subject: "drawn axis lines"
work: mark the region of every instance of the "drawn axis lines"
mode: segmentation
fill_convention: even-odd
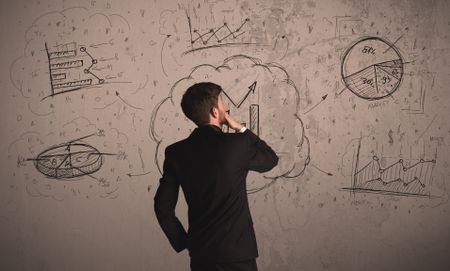
[[[80,47],[78,51],[89,57],[90,61],[88,68],[83,68],[86,64],[83,55],[78,54],[76,42],[57,46],[57,50],[50,51],[46,42],[45,44],[45,48],[47,55],[49,67],[50,79],[51,94],[43,98],[43,99],[57,95],[77,90],[94,85],[102,84],[106,81],[99,77],[94,73],[92,71],[93,66],[98,63],[98,60],[91,55],[87,50],[86,47]],[[83,74],[88,74],[94,78],[84,78]]]

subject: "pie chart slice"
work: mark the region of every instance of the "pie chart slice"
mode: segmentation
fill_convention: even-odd
[[[376,80],[376,75],[374,66],[370,66],[354,74],[348,76],[344,78],[344,81],[349,88],[353,89],[355,93],[360,96],[367,97],[377,97],[378,93],[377,94],[377,89],[375,84]]]
[[[395,77],[380,66],[375,66],[376,79],[376,83],[377,93],[382,95],[384,94],[388,95],[391,94],[398,85],[400,81]]]

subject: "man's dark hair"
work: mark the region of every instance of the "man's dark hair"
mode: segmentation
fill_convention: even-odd
[[[210,119],[209,113],[212,107],[218,107],[218,97],[222,89],[219,85],[209,82],[201,82],[193,85],[187,89],[182,98],[181,105],[184,114],[198,126],[204,125],[209,123]]]

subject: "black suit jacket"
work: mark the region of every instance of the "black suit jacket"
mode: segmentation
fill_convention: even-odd
[[[206,261],[223,262],[243,260],[258,257],[257,245],[246,191],[246,177],[249,170],[264,172],[269,171],[278,164],[278,158],[274,151],[261,139],[248,129],[242,133],[225,133],[218,127],[214,125],[199,126],[185,139],[168,146],[165,151],[165,158],[163,166],[163,175],[154,198],[154,209],[159,223],[173,248],[178,252],[188,248],[191,258]],[[180,184],[188,206],[188,218],[189,228],[187,233],[175,214],[175,210]]]

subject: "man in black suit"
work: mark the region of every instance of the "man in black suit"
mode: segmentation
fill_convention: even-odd
[[[221,87],[212,83],[206,82],[196,84],[188,88],[182,97],[181,106],[184,114],[198,126],[187,138],[166,147],[162,177],[154,199],[154,208],[159,223],[173,248],[179,252],[187,247],[191,260],[190,266],[192,271],[237,270],[257,270],[256,259],[258,255],[257,246],[246,190],[246,177],[249,170],[260,172],[269,171],[277,165],[278,158],[274,151],[262,140],[235,120],[227,113],[221,94]],[[180,184],[188,206],[188,219],[189,227],[187,233],[176,216],[175,212]],[[226,133],[221,130],[223,124],[236,131],[236,133]]]

